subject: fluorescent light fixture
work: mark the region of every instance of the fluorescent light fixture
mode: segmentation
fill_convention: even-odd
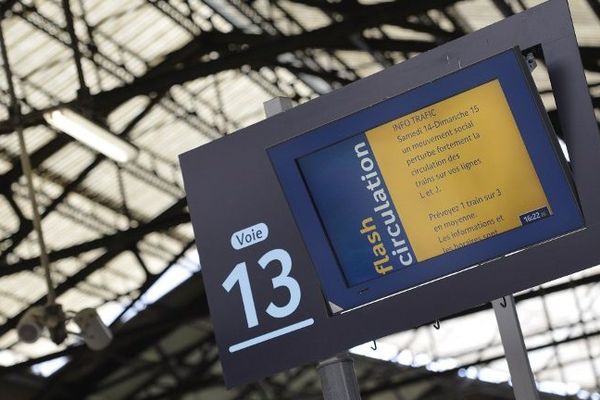
[[[70,357],[66,356],[63,356],[45,361],[35,364],[31,367],[31,371],[35,374],[39,376],[45,377],[49,377],[59,370],[64,366],[70,361]]]
[[[47,112],[43,115],[46,122],[55,128],[64,132],[80,142],[114,160],[120,163],[125,163],[136,157],[138,151],[136,147],[121,139],[112,133],[70,109],[63,108]]]

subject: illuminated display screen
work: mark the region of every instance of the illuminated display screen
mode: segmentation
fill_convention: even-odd
[[[551,215],[550,206],[497,79],[389,122],[299,159],[300,168],[348,282],[352,286],[415,264]]]
[[[447,275],[481,262],[524,248],[583,226],[582,218],[551,129],[518,51],[513,50],[501,54],[270,149],[269,153],[323,284],[326,299],[345,310]]]

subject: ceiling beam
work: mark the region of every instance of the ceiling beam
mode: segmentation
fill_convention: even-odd
[[[202,284],[200,275],[196,274],[186,281],[175,291],[171,292],[143,311],[119,329],[115,330],[113,341],[105,351],[97,352],[86,349],[75,358],[65,367],[50,378],[46,387],[38,393],[37,400],[58,398],[78,400],[86,398],[86,394],[92,392],[97,385],[123,365],[140,363],[139,355],[173,331],[200,318],[206,318],[208,314],[208,306]]]
[[[600,1],[598,0],[588,0],[588,3],[600,21]]]
[[[139,241],[148,234],[155,232],[160,232],[174,227],[190,221],[189,214],[183,209],[185,202],[183,199],[176,202],[177,212],[172,212],[164,213],[151,221],[129,229],[124,231],[120,231],[58,250],[51,251],[48,255],[51,262],[55,262],[66,258],[75,257],[86,252],[102,248],[109,250],[126,247],[129,248],[133,244]],[[32,257],[34,258],[25,259],[13,264],[0,263],[0,277],[24,271],[30,271],[39,265],[39,257]]]
[[[106,252],[72,275],[56,286],[56,295],[60,296],[86,279],[93,273],[100,269],[123,252],[133,248],[135,244],[148,234],[157,230],[155,225],[168,224],[174,224],[179,221],[177,218],[183,218],[179,211],[185,206],[185,199],[181,199],[154,219],[146,224],[135,229],[136,234],[128,237],[126,232],[119,232],[109,236],[109,242],[104,243],[96,242],[97,248],[109,245]],[[18,322],[28,309],[28,307],[6,321],[0,328],[0,336],[15,328]],[[31,306],[42,305],[45,301],[45,297],[41,297],[37,301],[32,302]],[[173,218],[176,222],[168,222]],[[85,242],[80,246],[86,247]]]
[[[431,9],[443,8],[460,0],[429,0],[416,2],[386,2],[368,6],[361,6],[356,13],[349,14],[340,22],[333,22],[325,27],[295,35],[288,36],[242,35],[238,32],[226,34],[207,34],[206,39],[215,43],[224,42],[231,39],[233,44],[237,42],[248,42],[238,48],[228,48],[218,59],[208,61],[195,59],[193,62],[177,64],[177,59],[184,59],[196,49],[202,48],[203,33],[175,52],[147,74],[119,87],[92,95],[91,104],[107,113],[135,96],[162,92],[173,86],[228,70],[240,68],[245,65],[259,67],[276,59],[278,55],[317,46],[325,40],[338,40],[369,28],[405,20],[410,16],[424,13]],[[25,126],[32,126],[43,123],[43,118],[40,112],[24,115],[23,122]],[[13,130],[11,121],[2,121],[0,125],[0,133]],[[78,101],[73,101],[67,105],[76,106]]]
[[[387,23],[405,19],[411,15],[420,14],[434,8],[439,8],[453,4],[457,0],[429,0],[417,2],[385,2],[370,6],[361,7],[361,12],[348,16],[342,22],[334,22],[325,27],[297,35],[278,37],[263,36],[260,43],[249,45],[238,51],[223,55],[215,60],[204,62],[195,62],[177,69],[177,73],[165,72],[136,79],[130,84],[94,95],[95,103],[105,104],[109,107],[115,107],[135,96],[147,94],[226,70],[239,68],[245,65],[260,66],[267,60],[274,60],[278,55],[303,49],[317,45],[325,39],[330,40],[341,37],[347,37],[351,34]]]
[[[17,4],[18,0],[6,0],[1,4],[0,5],[0,21],[10,12],[15,4]]]
[[[591,71],[596,72],[600,72],[600,47],[580,46],[579,49],[583,65],[585,69]]]
[[[408,52],[424,52],[432,49],[436,47],[437,43],[432,41],[401,39],[392,39],[388,38],[378,39],[369,39],[363,38],[362,41],[370,50],[383,52],[387,51]],[[338,40],[341,38],[333,38],[333,40],[324,39],[310,47],[340,50],[358,51],[357,46],[348,40]]]

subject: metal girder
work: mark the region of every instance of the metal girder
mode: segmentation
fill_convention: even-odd
[[[30,221],[24,217],[8,192],[3,195],[12,206],[19,219],[19,229],[9,237],[11,243],[0,255],[0,276],[11,273],[12,266],[6,265],[6,257],[31,233],[33,226]],[[57,197],[53,199],[49,205],[44,208],[42,215],[42,219],[46,217],[52,212],[63,202],[70,193],[75,192],[77,188],[85,179],[106,157],[97,154],[93,161],[84,168],[74,180],[65,182],[63,188],[63,192]],[[141,121],[156,104],[160,99],[154,98],[123,130],[120,136],[127,137],[135,125]],[[76,255],[78,245],[68,249],[63,249],[55,255],[59,259],[63,257],[59,253],[68,254],[73,251]],[[13,179],[18,174],[10,172],[0,178]],[[23,265],[23,268],[30,269],[35,265],[30,264],[29,267]],[[13,272],[17,272],[20,269],[17,267]],[[18,168],[18,164],[15,164],[13,168]],[[104,205],[110,208],[115,209],[106,204]],[[26,260],[30,263],[35,260]],[[6,190],[10,190],[9,186]],[[92,244],[92,248],[96,245]],[[86,251],[82,249],[80,252]]]
[[[149,233],[158,232],[189,222],[189,214],[185,211],[181,210],[176,213],[171,213],[167,216],[162,215],[152,221],[124,231],[120,231],[95,239],[65,248],[58,250],[51,251],[49,254],[50,261],[54,262],[65,258],[74,257],[86,252],[100,248],[104,248],[110,251],[116,248],[128,248],[133,244],[140,240]],[[6,264],[0,263],[0,276],[8,275],[23,271],[31,270],[39,265],[39,258],[29,258],[18,262],[14,264]],[[183,207],[180,200],[176,205]]]
[[[218,354],[215,350],[212,355],[209,356],[197,365],[191,368],[186,373],[187,376],[183,379],[180,379],[177,385],[168,388],[161,393],[147,396],[140,395],[140,389],[145,387],[141,385],[131,393],[133,399],[146,400],[153,400],[177,398],[192,391],[207,387],[207,382],[205,378],[210,369],[218,362]],[[209,380],[212,377],[208,376]],[[146,382],[151,383],[152,381]]]
[[[123,323],[121,320],[124,314],[130,311],[131,307],[135,306],[145,293],[147,289],[151,286],[171,267],[181,259],[194,243],[193,239],[176,255],[172,259],[161,273],[152,275],[144,268],[147,274],[147,278],[143,285],[139,288],[139,293],[137,297],[131,300],[130,304],[124,309],[111,325],[111,330],[121,330],[125,333],[129,332],[128,330],[129,322]],[[86,352],[86,347],[82,345],[75,345],[63,350],[17,364],[0,370],[0,378],[5,375],[15,371],[22,370],[42,362],[52,360],[63,356],[74,357],[78,356],[82,351]],[[138,256],[137,250],[134,250],[134,254]]]
[[[600,72],[600,48],[598,47],[580,46],[579,49],[584,67],[587,70],[595,72]]]
[[[164,91],[173,86],[223,71],[242,67],[243,65],[260,66],[264,65],[265,61],[274,60],[278,55],[320,45],[324,39],[331,40],[347,37],[352,33],[387,23],[393,24],[405,20],[408,16],[423,13],[431,9],[440,8],[456,3],[457,0],[429,0],[427,1],[406,3],[402,2],[391,2],[359,7],[359,12],[347,16],[342,22],[333,22],[328,26],[301,34],[288,36],[262,36],[253,43],[248,43],[237,51],[230,49],[218,59],[205,62],[198,60],[173,68],[171,61],[161,65],[155,70],[151,70],[148,75],[136,79],[132,82],[123,86],[90,96],[90,102],[108,112],[126,101],[138,95],[147,95]],[[171,53],[171,59],[177,60],[193,53],[193,49],[198,49],[199,43],[205,34],[201,34],[181,49]],[[24,115],[23,124],[30,126],[42,123],[42,117],[40,112]],[[11,122],[0,122],[0,130],[5,132],[12,129]],[[208,34],[207,39],[224,41],[229,36],[213,35]],[[252,35],[241,36],[236,31],[237,40],[253,41]],[[172,68],[165,69],[168,64]],[[71,105],[77,104],[76,100]]]
[[[571,281],[543,288],[543,293],[547,294],[556,293],[565,290],[581,286],[598,283],[600,282],[600,274],[595,274]],[[491,309],[492,307],[490,302],[477,307],[440,319],[442,321],[448,320]],[[540,296],[540,292],[542,289],[535,289],[522,294],[515,295],[515,299],[517,303],[523,301],[538,297]]]
[[[255,67],[267,64],[281,54],[311,47],[320,47],[334,49],[357,49],[347,40],[351,33],[386,23],[398,24],[409,15],[419,14],[429,9],[446,7],[456,1],[447,0],[434,0],[426,3],[422,2],[417,6],[401,7],[395,2],[359,7],[360,13],[351,15],[341,22],[335,22],[323,28],[297,35],[276,37],[241,33],[237,31],[226,33],[204,32],[182,47],[166,56],[162,62],[131,83],[93,96],[92,104],[101,104],[105,112],[114,108],[136,95],[165,92],[169,87],[226,70],[248,65]],[[390,39],[369,39],[368,44],[371,49],[383,51],[426,51],[436,44],[423,41],[398,41]],[[591,68],[598,68],[598,48],[583,48],[582,52],[585,65]],[[206,52],[216,50],[222,53],[220,59],[204,62],[198,57]],[[29,125],[41,124],[41,115],[34,113],[24,117],[24,124]],[[11,130],[10,123],[0,122],[0,130]]]
[[[239,51],[248,46],[255,46],[269,40],[264,35],[256,34],[248,34],[238,31],[224,33],[216,32],[204,32],[181,48],[165,56],[161,62],[146,73],[144,77],[148,78],[162,74],[179,70],[187,64],[196,62],[201,59],[204,54],[213,51],[220,53]],[[382,51],[423,52],[434,48],[437,44],[431,41],[419,40],[379,39],[363,39],[364,43],[373,50]],[[319,48],[335,50],[358,50],[348,37],[340,36],[314,38],[313,42],[307,41],[303,44],[302,48]],[[322,71],[310,71],[312,75],[326,74]],[[266,58],[263,63],[268,64],[269,62]],[[293,67],[301,69],[306,67]]]
[[[97,240],[60,250],[54,254],[54,259],[73,256],[88,249],[106,247],[107,252],[74,275],[67,278],[58,291],[63,293],[76,285],[92,273],[102,267],[109,261],[124,250],[128,250],[126,243],[137,243],[145,234],[168,228],[186,222],[190,219],[184,209],[186,201],[182,199],[175,205],[180,208],[177,214],[167,215],[167,219],[151,221],[150,225],[143,224],[135,229],[134,235],[122,243],[119,239],[120,232]],[[21,212],[13,198],[11,191],[12,184],[18,180],[21,174],[19,163],[14,163],[13,168],[0,177],[1,186],[7,200],[13,207],[20,223],[19,229],[16,234],[10,237],[11,244],[4,252],[4,256],[18,246],[31,231],[31,225]],[[58,135],[32,154],[32,163],[38,168],[48,157],[57,152],[72,141],[63,135]],[[56,198],[52,199],[51,204],[45,209],[44,216],[48,215],[59,204],[63,201],[70,192],[78,186],[103,158],[98,156],[88,167],[87,166],[75,180],[65,182],[63,193]],[[160,96],[153,96],[148,106],[139,115],[134,118],[122,132],[122,136],[126,137],[133,127],[148,114],[149,110],[159,101]],[[38,264],[36,260],[30,259],[19,267],[15,265],[4,269],[7,265],[0,264],[0,275],[15,267],[17,271],[20,267],[31,268]],[[2,327],[5,330],[15,325],[22,312]],[[41,113],[37,112],[27,117],[41,118]],[[43,299],[39,299],[35,304],[39,304]]]
[[[438,43],[421,40],[401,40],[385,38],[387,39],[361,39],[370,50],[379,51],[417,52],[424,52],[432,49],[436,47]],[[357,47],[347,40],[328,40],[326,39],[321,41],[321,42],[317,47],[341,50],[357,50]]]
[[[132,307],[135,307],[142,298],[148,289],[153,285],[176,263],[195,245],[195,239],[193,239],[184,245],[180,252],[174,256],[162,272],[155,274],[150,274],[148,270],[140,256],[137,248],[133,250],[134,254],[144,270],[146,274],[146,279],[143,284],[139,287],[138,294],[136,298],[132,300],[128,306],[124,308],[112,325],[113,327],[122,325],[121,318],[130,311]]]
[[[302,4],[311,7],[332,12],[336,12],[345,13],[355,11],[361,9],[362,5],[356,0],[350,0],[334,2],[330,2],[325,0],[290,0],[295,3]]]
[[[16,14],[39,30],[66,46],[71,47],[71,43],[63,33],[63,28],[39,13],[34,5],[19,3],[21,4],[20,11]],[[128,82],[123,77],[122,71],[131,78],[135,77],[123,65],[111,59],[99,52],[92,37],[90,43],[78,42],[82,49],[82,55],[86,57],[98,70],[102,70],[106,72],[123,83]],[[94,98],[89,96],[84,96],[84,98],[75,100],[63,105],[76,108],[81,108],[85,111],[94,111],[94,114],[98,114],[102,115],[106,114],[111,110],[104,110],[102,103],[94,103]],[[22,123],[24,127],[28,127],[38,125],[44,123],[43,116],[44,110],[34,110],[29,113],[22,116]],[[10,121],[0,122],[0,134],[4,134],[12,132],[14,127]],[[102,33],[102,39],[111,42],[111,38]],[[177,107],[185,109],[184,105],[177,103]],[[193,116],[188,114],[186,122]],[[161,92],[157,91],[158,97],[161,97]],[[86,23],[86,25],[91,33],[91,28]],[[116,47],[119,43],[113,42]],[[135,57],[140,57],[133,54],[129,53]],[[169,104],[174,103],[174,101],[169,101]],[[200,128],[193,126],[196,130]]]
[[[75,190],[78,185],[104,160],[104,157],[96,156],[94,160],[85,168],[82,171],[79,176],[64,186],[63,192],[48,205],[44,210],[42,214],[42,219],[47,216],[66,198],[68,194]],[[57,152],[70,142],[69,138],[63,135],[57,135],[56,137],[36,151],[31,156],[33,168],[39,167],[43,163],[47,157]],[[33,226],[30,221],[23,216],[18,209],[15,204],[13,208],[19,218],[20,222],[19,230],[10,237],[11,244],[4,250],[0,256],[0,261],[4,262],[6,261],[6,256],[13,250],[31,233]],[[11,169],[0,177],[0,186],[4,190],[3,194],[8,201],[12,202],[12,197],[10,194],[12,183],[16,182],[22,173],[20,164],[15,160]],[[119,135],[126,138],[132,130],[141,120],[156,104],[159,97],[155,97],[150,102],[137,116],[133,118]],[[0,271],[1,277],[6,271]],[[3,268],[0,262],[0,270]]]
[[[600,18],[600,2],[597,0],[588,0],[588,3],[598,18],[599,20]]]
[[[464,379],[458,384],[457,379],[444,378],[440,380],[432,389],[424,393],[415,400],[514,400],[513,388],[507,384],[509,383],[499,384],[488,383],[477,380],[472,380]],[[555,400],[564,399],[567,397],[546,393],[540,393],[540,399],[545,400]]]
[[[30,154],[32,168],[36,168],[50,156],[58,151],[70,141],[65,135],[57,135],[57,136]],[[0,191],[6,196],[10,194],[11,187],[21,176],[23,172],[21,167],[17,160],[12,166],[10,170],[0,176]]]
[[[256,8],[250,7],[248,4],[235,0],[232,2],[239,11],[250,17],[258,22],[263,26],[270,27],[267,31],[280,36],[284,35],[281,29],[277,23],[273,20],[272,15],[266,15],[257,11]],[[287,53],[294,56],[294,65],[296,60],[303,66],[325,72],[329,71],[329,67],[325,66],[323,61],[313,55],[309,48],[291,53]],[[291,25],[299,29],[302,34],[308,31],[308,30],[303,22],[293,15],[284,7],[278,2],[271,2],[270,7],[269,14],[275,11],[279,12],[289,21]],[[338,75],[347,75],[351,79],[358,79],[358,74],[342,59],[332,51],[325,50],[325,52],[337,65]],[[307,79],[302,75],[297,75],[298,79],[312,89],[315,93],[322,94],[323,90],[320,88],[315,88],[311,80]]]
[[[108,388],[125,380],[134,378],[136,375],[145,374],[145,379],[137,379],[139,383],[128,391],[127,393],[123,393],[123,397],[132,398],[149,398],[142,394],[148,391],[154,385],[161,375],[176,374],[181,370],[186,370],[184,379],[178,376],[176,387],[165,391],[172,395],[174,391],[182,393],[181,389],[189,380],[196,384],[200,383],[204,385],[206,383],[203,377],[212,367],[218,363],[218,354],[214,336],[211,331],[209,334],[200,336],[190,344],[172,353],[168,353],[164,351],[160,352],[162,359],[160,365],[154,365],[149,374],[147,367],[141,366],[133,369],[124,375],[120,375],[114,379],[106,379],[94,388],[94,392],[101,393],[104,388]],[[193,366],[186,365],[184,361],[191,353],[196,351],[202,352],[202,357],[199,363]],[[162,393],[162,397],[167,393]]]
[[[255,84],[274,97],[279,96],[284,94],[298,101],[308,100],[312,96],[299,96],[294,93],[284,92],[275,74],[275,78],[261,69],[257,69],[256,71],[250,70],[246,77]],[[148,0],[152,5],[170,18],[175,21],[180,21],[184,20],[188,22],[183,25],[187,31],[197,37],[199,32],[210,33],[191,21],[187,15],[179,8],[173,6],[169,0]],[[231,4],[244,14],[251,13],[253,20],[263,31],[262,35],[273,34],[281,34],[275,23],[249,5],[244,2],[244,7],[237,7],[235,2]],[[235,28],[234,31],[240,31],[240,27],[236,26],[238,21],[229,14],[221,11],[210,2],[204,2],[212,11],[223,18]],[[310,81],[297,77],[297,79],[310,86]],[[289,22],[298,25],[295,20],[286,15],[290,20]],[[278,7],[278,3],[272,2],[269,7]],[[229,122],[236,130],[238,126],[230,120]],[[220,110],[214,110],[215,114],[219,114]],[[303,27],[299,26],[303,32]],[[215,76],[214,82],[217,81]]]
[[[412,30],[418,32],[429,34],[433,36],[437,40],[443,41],[447,41],[455,39],[460,37],[464,34],[456,30],[452,31],[449,31],[440,27],[440,26],[433,24],[426,24],[420,21],[397,21],[395,22],[391,22],[388,24],[398,26],[403,28]]]
[[[336,72],[330,71],[316,71],[312,69],[307,67],[297,66],[289,63],[283,62],[279,62],[269,66],[272,68],[279,67],[284,68],[291,72],[295,74],[302,74],[314,76],[322,79],[326,81],[331,83],[336,82],[342,85],[348,84],[352,82],[352,80],[344,78],[338,76]]]
[[[505,18],[514,15],[515,13],[510,3],[509,3],[505,0],[492,0],[494,4],[502,14]]]
[[[417,369],[412,373],[394,380],[390,380],[385,384],[369,391],[372,394],[393,388],[425,381],[432,379],[434,377],[442,377],[453,376],[457,374],[459,370],[465,369],[471,366],[488,364],[492,362],[502,360],[506,357],[502,354],[496,356],[479,359],[475,361],[446,370],[442,372],[433,372],[423,368]],[[559,345],[587,339],[587,338],[600,336],[600,330],[592,332],[584,333],[583,334],[570,336],[560,341],[554,340],[526,349],[530,352],[541,350]]]
[[[170,293],[120,328],[114,331],[114,339],[110,346],[103,352],[94,352],[85,348],[68,365],[52,376],[47,385],[38,393],[37,400],[57,398],[79,400],[92,393],[104,378],[115,372],[116,368],[134,361],[145,350],[151,347],[171,332],[180,327],[200,318],[205,318],[208,314],[208,306],[205,298],[200,276],[195,274],[177,290]]]
[[[154,76],[181,68],[184,64],[192,59],[200,60],[202,56],[212,51],[220,53],[239,50],[243,47],[257,44],[264,40],[264,35],[245,33],[237,29],[226,33],[218,31],[213,31],[203,32],[191,40],[183,46],[165,55],[159,63],[148,70],[144,76],[148,78]]]
[[[0,5],[0,20],[4,18],[4,17],[12,8],[18,1],[19,0],[6,0],[1,4]]]
[[[56,288],[56,295],[59,296],[71,289],[84,280],[94,272],[105,266],[109,262],[124,251],[131,249],[140,240],[146,235],[157,230],[155,225],[164,224],[174,226],[187,220],[187,215],[180,214],[180,210],[185,206],[185,199],[181,199],[149,223],[134,229],[136,234],[128,238],[126,233],[122,232],[115,234],[109,236],[110,243],[105,243],[101,241],[96,243],[97,248],[103,245],[108,247],[105,253],[100,256],[83,268],[60,283]],[[0,327],[0,335],[4,334],[10,330],[15,328],[18,322],[27,310],[24,310],[13,317]],[[44,296],[30,305],[41,305],[45,300]],[[89,245],[84,242],[79,250]],[[37,265],[37,259],[32,261]],[[174,222],[169,221],[173,218]]]
[[[41,214],[41,218],[43,219],[56,209],[57,206],[63,202],[68,195],[70,193],[84,180],[103,159],[97,155],[92,162],[85,167],[78,177],[65,186],[62,193],[57,197],[45,208]],[[12,235],[10,237],[11,244],[3,252],[0,256],[0,276],[1,276],[8,272],[4,268],[3,263],[6,263],[6,257],[33,231],[33,225],[30,221],[23,218],[20,222],[19,230]]]
[[[382,392],[406,385],[417,383],[426,380],[437,379],[444,376],[449,377],[456,375],[458,369],[468,367],[465,365],[452,370],[441,373],[435,373],[425,369],[415,370],[411,370],[408,374],[408,379],[403,379],[399,381],[389,379],[389,376],[381,373],[375,373],[376,376],[384,377],[386,378],[379,382],[374,376],[373,387],[362,392],[368,398]],[[559,343],[574,341],[584,339],[583,335],[566,338],[563,342],[555,342],[547,343],[537,347],[530,349],[530,351],[540,350],[549,346],[554,346]],[[185,391],[192,391],[201,387],[200,385],[206,384],[208,381],[198,380],[198,385],[185,385]],[[488,363],[496,360],[503,359],[502,355],[496,357],[478,361],[477,364],[482,363]],[[585,335],[585,337],[589,337],[600,334],[597,332],[592,332]],[[559,398],[554,395],[547,398]],[[276,398],[285,399],[283,395]],[[182,389],[177,389],[178,393]],[[158,312],[161,312],[159,307]],[[403,376],[407,375],[406,372]]]
[[[12,267],[2,264],[6,262],[6,256],[13,250],[31,233],[33,226],[30,221],[17,211],[18,207],[14,204],[15,211],[20,221],[19,230],[10,237],[11,244],[4,250],[0,256],[0,276],[10,273],[9,271]],[[104,159],[104,157],[97,155],[91,163],[85,168],[80,173],[77,177],[65,185],[61,194],[53,200],[44,210],[42,214],[42,219],[47,216],[72,192],[77,188],[80,184]],[[58,151],[71,141],[64,135],[58,135],[31,155],[32,165],[35,168],[39,167],[44,160],[49,156]],[[21,176],[21,165],[15,161],[11,169],[0,177],[0,187],[3,187],[5,191],[3,194],[8,201],[14,203],[10,194],[11,186]],[[119,135],[124,138],[128,138],[133,129],[156,105],[165,93],[161,93],[151,99],[148,105],[135,116],[125,127]],[[75,248],[70,250],[78,251]],[[28,269],[34,268],[31,265]],[[9,267],[5,270],[4,271],[4,267]],[[15,271],[20,270],[17,267]]]
[[[165,73],[140,78],[128,85],[94,95],[96,102],[116,106],[137,95],[149,93],[219,72],[228,69],[235,69],[247,64],[252,65],[261,65],[264,60],[269,60],[281,54],[313,46],[321,42],[325,38],[329,39],[348,36],[351,32],[356,32],[392,21],[400,20],[412,15],[422,13],[433,8],[440,8],[455,3],[457,0],[431,0],[420,2],[403,3],[394,2],[378,4],[361,8],[361,13],[347,17],[343,22],[333,23],[325,27],[301,34],[283,37],[267,37],[258,44],[252,45],[242,50],[205,63],[193,63],[177,70],[177,74]]]

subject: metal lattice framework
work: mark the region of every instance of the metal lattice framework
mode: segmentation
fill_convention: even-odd
[[[313,367],[302,368],[232,392],[224,391],[202,286],[176,155],[262,119],[262,102],[274,96],[288,96],[299,104],[534,5],[533,1],[512,0],[334,1],[298,0],[70,0],[3,0],[0,5],[7,55],[23,114],[17,119],[11,109],[6,74],[0,73],[0,217],[0,365],[0,385],[26,398],[131,398],[135,399],[188,398],[275,399],[319,398],[319,385]],[[356,352],[395,362],[358,358],[357,369],[365,398],[431,399],[444,398],[510,399],[510,387],[482,381],[507,381],[502,350],[488,305],[442,321],[442,330],[423,327],[380,340],[378,351],[357,347]],[[600,306],[599,269],[592,269],[516,296],[536,376],[549,390],[587,397],[600,387]],[[30,347],[18,342],[14,329],[27,308],[44,302],[45,291],[14,131],[19,125],[25,129],[59,301],[69,310],[95,306],[111,324],[117,339],[105,353],[91,353],[74,337],[59,349],[47,340]],[[63,104],[76,109],[140,148],[139,158],[128,164],[116,164],[44,124],[43,112]],[[571,2],[571,6],[593,102],[600,117],[600,2],[593,0]],[[542,65],[534,76],[552,119],[556,120],[550,83]],[[69,361],[62,369],[45,379],[33,373],[41,362]],[[159,301],[154,293],[188,278],[186,282]]]

